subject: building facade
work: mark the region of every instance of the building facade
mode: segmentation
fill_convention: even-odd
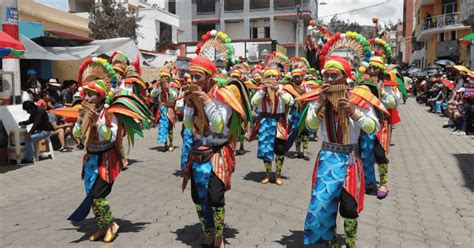
[[[190,0],[188,1],[177,1],[176,5],[177,15],[180,16],[180,30],[178,37],[178,42],[197,42],[204,33],[210,30],[214,29],[222,31],[226,33],[234,40],[247,40],[270,39],[275,40],[282,46],[286,48],[287,56],[294,56],[298,46],[298,55],[304,56],[304,40],[306,29],[310,19],[315,17],[316,11],[316,1],[304,0]]]
[[[471,32],[474,32],[474,0],[462,0],[461,9],[461,16],[462,22],[466,25],[471,27]],[[471,42],[470,46],[468,46],[470,51],[469,54],[470,65],[471,70],[474,70],[474,46],[472,42]]]
[[[137,46],[141,49],[145,50],[154,51],[159,43],[176,43],[178,38],[179,18],[176,14],[176,0],[118,0],[117,2],[122,4],[129,9],[138,11],[139,16],[143,18],[142,19],[139,24],[140,26],[138,30]],[[88,18],[89,16],[88,12],[89,12],[94,3],[104,2],[109,0],[68,0],[69,8],[69,12],[75,13],[77,15]]]
[[[410,58],[412,54],[412,45],[415,26],[414,14],[415,2],[414,0],[404,0],[404,5],[403,24],[402,22],[403,27],[402,34],[403,38],[400,41],[400,53],[401,59],[398,63],[409,64],[410,62]]]
[[[416,65],[420,68],[427,68],[435,63],[438,59],[448,59],[453,61],[458,64],[462,64],[469,65],[469,47],[459,42],[459,39],[467,35],[471,32],[471,27],[464,24],[461,17],[461,0],[416,0],[415,5],[415,13],[416,25],[413,43],[413,53],[409,62]]]

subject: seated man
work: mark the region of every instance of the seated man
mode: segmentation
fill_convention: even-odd
[[[66,141],[67,136],[69,135],[73,138],[77,145],[81,143],[73,136],[72,132],[72,128],[74,125],[74,123],[62,123],[58,120],[57,116],[51,113],[48,113],[50,123],[51,123],[54,129],[54,131],[50,134],[53,135],[57,135],[59,142],[61,146],[58,150],[61,152],[70,152],[71,148],[67,146]]]
[[[25,158],[21,160],[21,164],[29,164],[33,163],[33,144],[38,142],[43,139],[49,136],[54,129],[49,121],[48,114],[44,109],[40,108],[32,101],[25,101],[22,106],[25,111],[30,115],[29,119],[25,121],[19,122],[19,126],[25,127],[30,124],[33,124],[32,128],[31,128],[26,137],[25,144]]]

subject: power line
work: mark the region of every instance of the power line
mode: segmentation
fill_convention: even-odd
[[[376,7],[382,5],[384,5],[388,3],[392,3],[394,1],[389,1],[391,0],[384,2],[371,5],[368,6],[355,9],[354,9],[347,11],[336,13],[329,15],[324,16],[320,16],[317,18],[321,18],[330,17],[336,15],[344,14],[354,12],[371,8]]]

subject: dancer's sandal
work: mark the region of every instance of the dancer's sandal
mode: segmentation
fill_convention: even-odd
[[[114,222],[113,223],[109,225],[105,234],[104,241],[104,242],[109,243],[107,242],[112,242],[117,236],[119,228],[119,225]]]
[[[89,241],[96,241],[100,239],[105,235],[105,231],[102,229],[98,230],[96,232],[89,236]]]

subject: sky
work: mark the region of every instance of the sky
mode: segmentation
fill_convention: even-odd
[[[320,3],[325,1],[326,5],[319,5],[319,14],[326,22],[330,20],[334,14],[357,9],[362,9],[352,12],[338,15],[340,19],[347,19],[356,21],[362,25],[372,25],[372,17],[378,16],[380,20],[387,24],[391,21],[394,23],[403,18],[403,0],[319,0]],[[66,11],[68,7],[67,0],[35,0],[38,2],[43,3],[61,10]],[[377,4],[382,4],[374,7],[366,8],[370,6]]]

